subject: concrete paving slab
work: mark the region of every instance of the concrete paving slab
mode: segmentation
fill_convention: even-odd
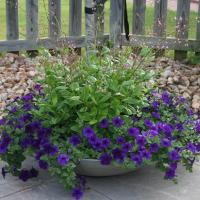
[[[152,166],[148,166],[126,175],[120,176],[101,178],[87,178],[88,184],[88,188],[83,199],[84,200],[200,200],[200,165],[195,164],[193,173],[188,173],[182,168],[178,169],[179,180],[178,178],[179,183],[176,185],[169,181],[163,180],[163,174],[156,169]],[[66,192],[64,187],[60,184],[56,178],[52,177],[46,172],[40,172],[40,176],[36,179],[32,179],[26,183],[20,181],[14,177],[8,175],[5,181],[1,176],[0,178],[0,200],[68,200],[72,199],[70,194]],[[0,167],[4,166],[0,162]]]

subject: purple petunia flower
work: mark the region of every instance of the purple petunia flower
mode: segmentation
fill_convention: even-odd
[[[171,98],[169,93],[165,91],[165,92],[162,93],[162,97],[161,97],[163,102],[168,105],[170,105],[172,102]]]
[[[159,113],[157,112],[153,112],[151,113],[152,117],[154,117],[156,119],[160,119],[161,117]]]
[[[139,154],[131,154],[131,160],[135,162],[134,163],[138,166],[140,166],[142,164],[143,160],[141,155]]]
[[[176,170],[178,166],[179,165],[175,162],[176,163],[170,163],[170,166],[169,164],[170,169]]]
[[[116,117],[112,120],[113,125],[118,128],[120,128],[124,123],[125,122],[121,119],[122,118],[118,116]]]
[[[200,143],[199,143],[195,145],[196,147],[196,151],[199,152],[200,152]]]
[[[133,116],[132,119],[133,123],[137,122],[138,120],[139,122],[140,117],[136,116]]]
[[[22,98],[24,102],[32,101],[34,96],[33,93],[29,93],[27,94],[22,97]]]
[[[17,112],[17,107],[15,106],[11,108],[9,112],[9,113],[13,114]]]
[[[175,175],[175,170],[174,170],[170,168],[170,169],[167,170],[165,174],[165,178],[170,180],[174,179]]]
[[[196,132],[200,134],[200,123],[196,123],[195,128],[196,128]]]
[[[19,179],[25,182],[30,178],[31,178],[31,175],[29,171],[27,170],[21,170],[19,175]]]
[[[159,145],[156,143],[154,143],[150,145],[150,152],[154,153],[158,152],[159,149]]]
[[[11,137],[6,133],[2,136],[2,140],[0,142],[0,154],[2,154],[6,153],[6,152],[8,148],[8,147],[12,141]]]
[[[174,162],[179,161],[181,157],[180,156],[177,150],[171,150],[173,151],[169,152],[169,159]]]
[[[5,119],[0,119],[0,126],[4,125],[5,123]]]
[[[102,165],[107,165],[111,164],[112,158],[112,156],[108,155],[110,154],[105,153],[101,155],[100,158],[99,158]]]
[[[102,151],[102,144],[100,140],[99,139],[93,144],[92,145],[93,149],[95,149],[97,151]]]
[[[25,123],[31,120],[32,119],[32,115],[28,113],[26,113],[22,115],[19,119],[20,122]]]
[[[187,110],[187,114],[188,116],[192,116],[194,114],[192,109],[188,109],[190,110]]]
[[[172,136],[173,129],[171,125],[167,124],[163,124],[163,125],[162,129],[166,136],[166,137],[171,138]]]
[[[34,107],[29,103],[24,103],[23,107],[24,111],[28,112],[29,111]]]
[[[183,96],[180,96],[179,99],[180,102],[183,103],[187,101]]]
[[[145,145],[147,141],[146,140],[145,136],[141,135],[140,135],[136,137],[136,142],[139,147],[140,145],[140,147]]]
[[[41,92],[42,88],[43,89],[41,85],[39,84],[35,84],[34,89],[36,90],[34,91]]]
[[[110,143],[110,139],[108,138],[103,138],[101,141],[101,147],[104,148],[104,149],[109,147]]]
[[[64,154],[60,154],[57,158],[57,160],[58,164],[62,166],[66,166],[68,164],[69,160],[69,159],[68,155]]]
[[[176,129],[181,132],[182,130],[183,132],[184,128],[183,124],[179,123],[175,125]]]
[[[149,160],[151,157],[152,156],[151,152],[146,149],[143,149],[141,152],[142,157],[146,159],[147,160]]]
[[[38,131],[41,127],[41,123],[38,121],[32,121],[32,122],[26,125],[25,127],[25,131],[27,134],[31,134],[35,132],[36,131]]]
[[[83,130],[83,134],[86,138],[90,138],[90,137],[94,136],[94,130],[90,127],[85,127]]]
[[[39,160],[39,165],[40,169],[47,170],[49,166],[47,162],[43,160]]]
[[[117,144],[122,145],[124,142],[125,144],[125,138],[120,136],[119,137],[118,136],[116,140]]]
[[[192,143],[191,142],[187,144],[187,149],[191,151],[193,154],[196,153],[196,146]]]
[[[122,144],[122,151],[126,153],[127,153],[132,149],[133,145],[132,144],[127,142],[127,143]]]
[[[129,135],[133,137],[137,137],[140,133],[140,132],[139,128],[133,127],[129,128],[128,131]]]
[[[35,169],[33,167],[30,171],[30,176],[31,178],[35,178],[38,177],[39,172]]]
[[[72,193],[72,197],[76,198],[74,199],[76,200],[80,200],[82,198],[83,194],[82,190],[79,188],[73,188]]]
[[[167,148],[171,146],[171,141],[169,139],[165,138],[163,140],[162,138],[161,145],[166,148]]]
[[[109,127],[109,123],[108,119],[104,118],[106,119],[102,119],[100,123],[100,127],[106,129]]]
[[[160,103],[157,101],[153,101],[152,104],[152,106],[154,110],[158,110]]]
[[[114,159],[118,161],[123,162],[124,159],[126,154],[121,150],[121,149],[117,148],[112,151],[113,157]]]
[[[32,129],[37,131],[37,135],[40,140],[44,139],[44,140],[48,138],[52,132],[52,129],[51,128],[39,127],[38,125],[38,128],[36,123],[34,126],[36,128]]]
[[[148,119],[145,119],[144,122],[145,126],[149,128],[152,128],[154,126],[153,122]]]
[[[153,138],[159,135],[158,131],[154,130],[149,130],[148,132],[151,138]]]
[[[88,138],[88,140],[89,144],[93,145],[97,143],[99,140],[97,136],[95,135],[94,135]]]
[[[69,142],[74,146],[76,146],[80,144],[81,143],[81,139],[79,135],[73,135],[69,138]]]
[[[57,146],[52,145],[48,143],[47,143],[43,145],[43,149],[44,153],[49,154],[47,155],[53,156],[57,154],[58,152],[59,151]]]

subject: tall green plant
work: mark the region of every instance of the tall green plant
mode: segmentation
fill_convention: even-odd
[[[64,125],[66,134],[70,134],[75,131],[80,133],[84,125],[86,124],[95,126],[98,122],[104,118],[112,119],[115,116],[120,115],[126,117],[137,114],[147,101],[145,94],[147,90],[145,83],[149,80],[152,74],[143,70],[142,67],[138,67],[139,63],[129,58],[131,52],[127,52],[123,54],[119,53],[113,57],[109,49],[105,48],[104,49],[99,57],[95,55],[91,55],[89,59],[83,58],[71,67],[58,64],[55,66],[45,66],[45,77],[42,81],[43,85],[45,85],[46,100],[39,104],[39,109],[36,114],[43,119],[46,119],[50,126],[54,125],[59,126]]]

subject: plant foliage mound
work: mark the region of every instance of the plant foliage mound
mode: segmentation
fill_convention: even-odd
[[[76,174],[76,167],[81,159],[98,159],[102,165],[110,165],[117,164],[127,168],[135,168],[152,163],[162,171],[165,178],[176,181],[176,171],[179,164],[184,165],[190,172],[196,157],[200,151],[200,122],[194,118],[188,103],[184,98],[171,95],[167,92],[158,93],[147,88],[147,82],[151,77],[150,72],[145,72],[137,63],[123,55],[116,56],[115,60],[110,54],[105,53],[99,57],[91,57],[90,61],[83,59],[72,66],[64,66],[60,64],[53,66],[46,64],[44,74],[40,84],[35,85],[34,91],[20,98],[15,99],[7,108],[5,117],[0,120],[0,158],[7,164],[2,169],[2,174],[5,179],[7,172],[19,177],[23,182],[31,178],[37,177],[38,173],[37,169],[25,169],[22,162],[30,156],[35,159],[39,169],[47,170],[52,174],[58,176],[66,188],[72,191],[72,196],[76,199],[80,199],[83,195],[85,184],[85,178]]]

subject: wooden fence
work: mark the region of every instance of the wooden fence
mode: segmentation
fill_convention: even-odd
[[[196,39],[192,40],[188,40],[188,29],[191,0],[178,0],[176,22],[176,37],[172,38],[166,37],[166,30],[167,8],[168,0],[155,0],[153,35],[149,36],[145,34],[145,24],[146,0],[133,0],[133,11],[132,30],[130,36],[130,41],[127,41],[125,36],[123,33],[123,14],[124,0],[111,0],[107,2],[110,3],[110,34],[104,34],[103,5],[97,5],[97,9],[96,13],[86,14],[86,36],[81,34],[83,0],[69,0],[69,36],[65,37],[61,37],[61,0],[48,0],[48,10],[49,14],[48,19],[49,23],[48,38],[39,38],[38,21],[38,7],[43,5],[38,5],[38,0],[26,0],[26,39],[19,40],[18,0],[5,0],[6,8],[7,41],[0,41],[0,51],[11,51],[32,50],[36,50],[41,47],[52,49],[59,47],[68,46],[72,44],[74,48],[79,48],[87,46],[87,41],[94,37],[95,35],[99,37],[97,42],[101,44],[109,40],[116,46],[146,46],[158,49],[168,49],[175,50],[175,59],[185,59],[188,51],[200,52],[200,2],[199,5],[199,10],[198,14]],[[85,0],[84,5],[93,7],[93,0]],[[100,24],[98,29],[96,24]]]

